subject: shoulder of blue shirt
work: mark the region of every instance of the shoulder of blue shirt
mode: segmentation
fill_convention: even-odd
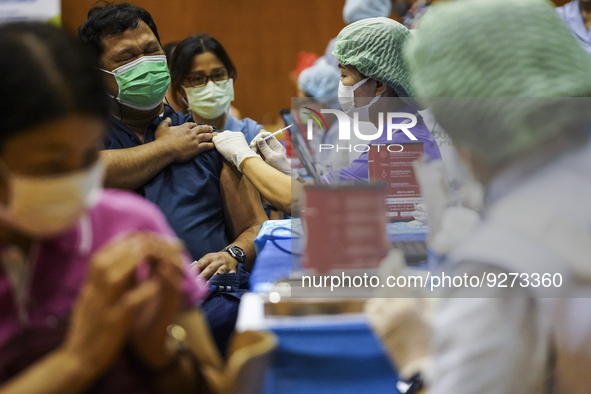
[[[246,139],[249,144],[264,127],[255,121],[249,118],[244,118],[240,120],[236,118],[229,113],[225,126],[226,130],[234,131],[238,131],[242,132],[245,136]]]
[[[137,137],[119,120],[111,116],[107,132],[105,138],[104,149],[120,149],[131,148],[138,145],[132,145],[132,143],[125,143],[126,139],[122,139],[116,133],[123,132],[129,134],[132,139]],[[164,111],[154,119],[148,127],[152,127],[154,131],[165,118],[171,118],[171,126],[178,126],[188,122],[194,122],[192,115],[179,112],[175,112],[173,108],[164,102]],[[221,168],[221,163],[223,162],[223,158],[217,150],[212,149],[197,155],[204,159],[209,159],[217,167]],[[148,143],[153,141],[153,136],[148,136]],[[212,126],[216,133],[218,128]],[[199,123],[197,125],[203,125]]]
[[[172,107],[165,103],[163,113],[159,117],[160,120],[156,123],[155,122],[156,127],[163,120],[168,117],[171,118],[171,126],[176,126],[181,125],[188,122],[195,122],[191,114],[184,114],[181,112],[175,112]],[[224,159],[222,155],[215,149],[211,149],[211,150],[203,152],[197,156],[201,156],[201,159],[208,158],[213,161],[212,164],[217,167],[219,166],[220,170]],[[214,132],[220,132],[215,126],[211,126]],[[197,123],[197,125],[205,125],[201,123]]]

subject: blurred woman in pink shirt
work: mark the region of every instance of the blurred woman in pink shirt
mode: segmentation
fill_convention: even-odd
[[[0,26],[0,110],[2,122],[0,129],[0,393],[171,393],[208,391],[200,371],[220,368],[221,361],[200,314],[192,306],[208,292],[205,282],[195,278],[188,269],[186,253],[157,208],[145,200],[128,193],[102,190],[102,166],[99,155],[108,113],[108,106],[95,60],[64,32],[45,24],[19,23]]]

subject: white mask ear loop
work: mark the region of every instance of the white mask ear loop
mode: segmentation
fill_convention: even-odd
[[[366,106],[368,107],[372,107],[370,106],[372,105],[380,99],[383,93],[375,97],[374,96],[374,100],[373,98]],[[362,108],[361,106],[360,108]]]
[[[117,84],[118,90],[117,96],[113,96],[106,92],[107,96],[108,96],[113,99],[117,100],[118,96],[119,98],[120,91],[120,87],[118,82],[116,80]],[[101,68],[99,68],[97,69],[103,72],[107,73],[114,76],[115,78],[115,74],[114,73]]]
[[[355,84],[356,85],[351,86],[351,88],[353,91],[353,92],[359,87],[369,80],[371,78],[367,77],[366,78]]]
[[[188,99],[187,88],[182,85],[181,86],[185,92],[187,99],[184,99],[186,98],[181,96],[182,103],[183,102],[187,107],[187,112],[190,112],[190,107],[188,101]]]
[[[368,108],[380,99],[383,93],[383,92],[377,96],[374,97],[369,103],[365,105],[360,107],[356,107],[354,103],[353,105],[354,110],[355,109],[359,109],[367,107]],[[353,88],[355,89],[360,86],[368,80],[371,78],[365,78],[365,79],[361,81],[352,87]]]

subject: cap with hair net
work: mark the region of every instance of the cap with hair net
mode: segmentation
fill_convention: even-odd
[[[409,71],[403,58],[403,48],[410,36],[410,31],[401,24],[393,20],[381,17],[377,18],[364,19],[346,26],[338,35],[334,47],[333,54],[342,64],[354,66],[364,76],[384,82],[391,87],[402,100],[416,108],[421,109],[413,98],[414,94],[411,87]]]
[[[300,88],[311,96],[316,98],[333,97],[337,96],[338,87],[340,79],[340,71],[327,63],[324,59],[320,58],[315,64],[301,72],[298,78],[298,84]]]
[[[391,7],[391,0],[346,0],[343,10],[343,18],[346,23],[349,24],[365,18],[383,17],[387,17],[390,15]]]
[[[414,88],[455,142],[492,164],[498,164],[532,148],[536,145],[590,120],[589,99],[581,99],[591,95],[591,58],[579,46],[547,0],[458,0],[434,5],[419,21],[419,27],[407,44],[406,53]]]

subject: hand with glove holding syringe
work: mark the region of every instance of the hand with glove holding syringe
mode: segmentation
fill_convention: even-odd
[[[250,144],[250,148],[260,155],[266,163],[285,174],[290,176],[294,179],[298,179],[298,173],[292,170],[285,153],[285,149],[281,143],[274,137],[293,126],[290,123],[290,125],[273,133],[265,132],[261,132],[254,138]]]
[[[236,166],[253,184],[257,188],[264,198],[281,211],[291,216],[291,209],[292,201],[297,201],[301,184],[288,178],[298,179],[297,173],[291,169],[284,147],[275,137],[275,136],[292,126],[290,125],[272,134],[268,132],[260,132],[249,145],[241,132],[225,131],[214,136],[212,140],[216,148],[224,158]]]

